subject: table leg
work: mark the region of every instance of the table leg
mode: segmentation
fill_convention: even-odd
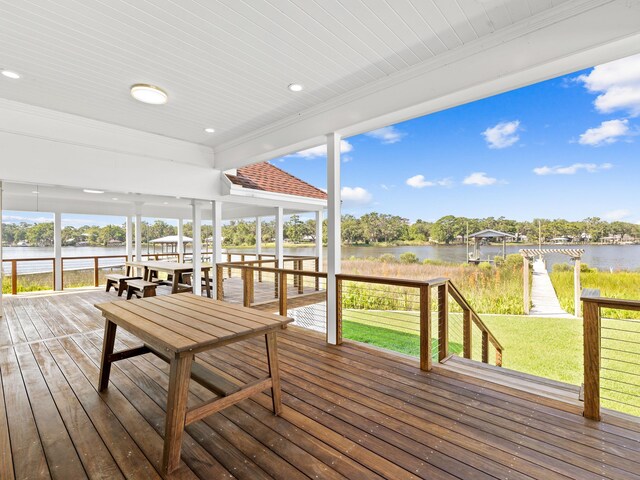
[[[281,393],[277,348],[276,332],[272,332],[265,335],[266,343],[267,361],[268,359],[269,374],[272,380],[272,399],[274,414],[278,416],[282,413]]]
[[[209,269],[205,269],[204,272],[204,276],[206,292],[208,298],[211,298],[212,294],[211,293],[211,282],[209,273]]]
[[[176,271],[173,276],[172,283],[172,292],[170,293],[174,294],[178,292],[179,282],[180,281],[182,276],[182,272],[178,272]]]
[[[178,467],[180,463],[180,456],[182,440],[185,424],[185,415],[187,406],[188,392],[192,363],[194,355],[192,353],[180,356],[176,356],[171,360],[165,428],[165,433],[163,455],[163,472],[170,473]]]
[[[117,325],[109,320],[105,318],[105,326],[101,361],[99,377],[98,390],[100,392],[104,390],[108,387],[111,365],[110,355],[113,353],[116,333]]]

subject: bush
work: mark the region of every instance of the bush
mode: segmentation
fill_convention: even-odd
[[[379,262],[380,261],[384,263],[392,263],[396,262],[396,258],[393,254],[387,253],[386,254],[382,254],[379,258]]]
[[[480,264],[479,262],[478,268],[482,271],[486,272],[491,270],[492,268],[491,264],[488,262],[481,262]]]
[[[410,252],[405,252],[400,255],[400,262],[406,264],[408,264],[419,263],[419,259],[414,253]]]
[[[494,263],[496,267],[500,267],[504,265],[505,263],[505,259],[500,255],[498,255],[494,257]]]
[[[574,269],[573,268],[570,264],[566,263],[557,263],[552,266],[552,272],[564,272],[571,271]]]
[[[506,266],[514,268],[521,268],[523,264],[523,259],[521,255],[519,254],[508,254],[504,262]]]
[[[441,260],[429,259],[424,259],[422,262],[423,265],[444,266],[451,266],[452,264]],[[466,262],[461,265],[463,266],[467,266]]]

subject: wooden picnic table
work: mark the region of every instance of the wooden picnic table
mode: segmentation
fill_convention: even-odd
[[[103,391],[108,387],[110,370],[112,362],[147,353],[154,353],[170,363],[170,369],[163,455],[163,473],[169,473],[179,467],[182,438],[185,426],[208,416],[266,389],[271,389],[274,414],[281,414],[281,397],[276,337],[277,332],[293,319],[266,313],[187,293],[181,294],[105,303],[95,305],[105,317],[105,327],[98,390]],[[241,387],[219,377],[200,363],[194,363],[194,354],[260,335],[265,335],[269,375]],[[187,409],[189,381],[192,376],[197,381],[220,396],[212,400]],[[113,353],[117,325],[138,337],[144,342],[144,346]]]
[[[171,282],[172,294],[192,291],[192,286],[184,285],[181,281],[184,274],[193,273],[193,264],[189,263],[170,262],[158,261],[126,261],[127,273],[133,268],[142,268],[144,272],[143,277],[144,280],[151,281],[154,273],[161,272],[169,274],[172,278]],[[211,279],[210,272],[212,267],[208,264],[202,264],[201,269],[205,283],[206,295],[211,298]]]

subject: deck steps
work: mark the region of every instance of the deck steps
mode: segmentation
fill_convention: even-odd
[[[439,368],[474,377],[480,380],[522,391],[555,400],[575,406],[581,406],[580,395],[580,387],[573,385],[513,370],[486,364],[452,355],[436,366]]]

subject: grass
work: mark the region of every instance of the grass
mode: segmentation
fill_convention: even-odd
[[[482,315],[482,319],[504,348],[503,367],[579,386],[583,382],[582,337],[582,324],[580,320],[530,317],[525,316]],[[628,342],[640,340],[640,322],[603,319],[603,338],[602,403],[604,407],[640,416],[640,388],[635,366],[640,359],[639,354],[630,351]],[[343,337],[413,356],[419,356],[419,332],[417,312],[378,311],[352,309],[343,311]],[[452,312],[450,316],[449,345],[450,353],[459,355],[462,351],[462,328],[460,315]],[[480,360],[479,333],[476,329],[473,333],[474,342],[472,359]],[[433,353],[437,351],[437,338],[432,338]]]
[[[53,275],[50,271],[49,273],[29,274],[18,275],[17,279],[18,281],[18,293],[53,290]],[[88,269],[84,270],[65,270],[64,275],[64,288],[76,288],[94,286],[94,273],[93,269]],[[98,275],[99,285],[104,285],[106,282],[105,275],[109,273],[124,273],[123,269],[100,269]],[[7,294],[11,292],[11,276],[3,276],[2,287],[2,292]]]
[[[600,290],[602,296],[616,298],[637,300],[640,295],[640,273],[624,271],[605,272],[592,270],[588,272],[581,272],[580,280],[582,288],[596,288]],[[574,308],[574,284],[572,271],[556,271],[549,274],[561,305],[566,311],[573,312]],[[640,312],[604,309],[602,313],[604,317],[611,318],[634,319],[640,319]]]

